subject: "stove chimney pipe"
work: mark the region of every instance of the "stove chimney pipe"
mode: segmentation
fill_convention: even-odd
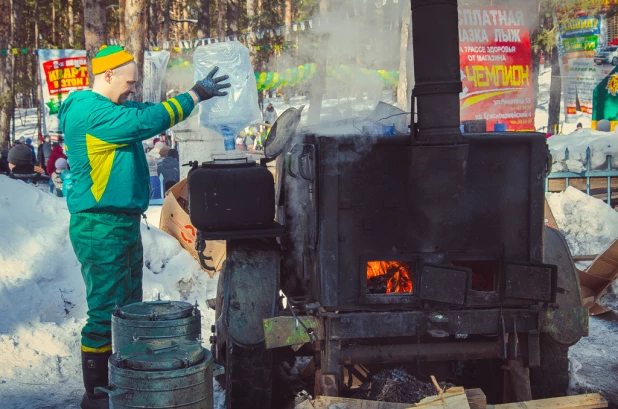
[[[411,0],[413,35],[413,43],[415,86],[413,93],[412,108],[416,97],[417,106],[418,130],[415,136],[416,142],[459,142],[463,140],[460,130],[460,113],[459,94],[462,90],[459,61],[458,14],[457,0]]]

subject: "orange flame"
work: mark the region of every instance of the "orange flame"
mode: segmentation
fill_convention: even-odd
[[[409,272],[401,263],[392,261],[371,261],[367,263],[367,279],[384,275],[387,275],[387,284],[386,293],[411,293],[413,287]]]

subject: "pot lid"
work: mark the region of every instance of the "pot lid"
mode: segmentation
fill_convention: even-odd
[[[264,145],[264,154],[269,159],[273,159],[280,155],[284,150],[288,141],[290,141],[296,132],[300,122],[302,110],[304,109],[304,105],[298,109],[294,108],[289,108],[280,115],[271,128]]]
[[[118,316],[124,319],[137,320],[163,321],[180,319],[188,317],[193,314],[194,308],[197,313],[197,305],[192,305],[186,302],[178,301],[160,300],[135,303],[121,307],[114,312],[114,315]]]
[[[169,342],[171,341],[150,341],[147,343],[133,343],[122,348],[116,354],[111,357],[111,360],[115,360],[114,364],[119,367],[118,362],[121,361],[124,367],[135,370],[152,371],[161,371],[174,370],[191,367],[202,362],[205,357],[212,359],[210,353],[202,347],[201,343],[197,341]]]

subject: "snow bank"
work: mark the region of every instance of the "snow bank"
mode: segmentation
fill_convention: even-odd
[[[578,173],[586,169],[595,170],[606,169],[606,156],[612,156],[612,168],[617,169],[616,160],[618,160],[618,133],[597,131],[589,129],[584,129],[581,131],[577,131],[567,135],[556,135],[549,138],[547,142],[553,159],[552,168],[552,172],[569,171]],[[587,157],[586,150],[590,146],[591,154],[591,163],[587,164]],[[566,160],[565,153],[567,147],[569,151],[569,161]]]
[[[50,407],[77,408],[83,389],[81,382],[80,332],[86,318],[85,286],[82,279],[79,264],[73,252],[68,233],[69,215],[65,200],[18,181],[0,175],[0,223],[3,241],[0,249],[0,363],[0,394],[4,407],[20,408]],[[215,297],[217,278],[211,279],[201,270],[195,260],[170,236],[150,224],[150,230],[142,223],[142,237],[144,248],[144,299],[155,299],[160,292],[162,299],[185,300],[192,303],[198,300],[203,314],[202,337],[208,339],[215,314],[206,308],[206,300]]]
[[[546,193],[548,202],[559,228],[564,234],[573,255],[599,254],[609,246],[618,236],[618,213],[603,201],[590,196],[572,187],[568,187],[563,193]]]

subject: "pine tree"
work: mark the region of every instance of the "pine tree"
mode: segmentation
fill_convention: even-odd
[[[137,65],[138,79],[136,86],[137,95],[136,96],[137,100],[141,101],[142,97],[143,89],[142,85],[143,81],[142,75],[143,71],[144,55],[146,32],[146,17],[148,13],[147,0],[126,0],[125,21],[127,33],[126,47],[127,51],[133,55]]]

